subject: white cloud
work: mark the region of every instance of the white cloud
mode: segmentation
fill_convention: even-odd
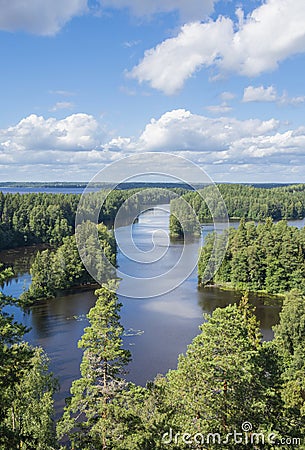
[[[270,86],[266,88],[262,86],[257,87],[249,86],[248,87],[244,89],[243,102],[273,102],[277,100],[277,93],[276,89],[272,86]]]
[[[35,34],[42,35],[54,35],[70,20],[74,17],[87,13],[91,10],[96,13],[99,9],[103,10],[108,8],[121,9],[129,9],[132,14],[139,17],[144,16],[150,16],[157,13],[168,13],[177,11],[183,21],[203,19],[213,12],[215,3],[219,0],[139,0],[96,0],[95,5],[90,4],[89,0],[20,0],[0,0],[0,30],[9,31],[24,31]],[[126,46],[131,46],[136,45],[139,41],[126,42]]]
[[[226,103],[227,102],[223,102],[219,105],[211,105],[206,107],[207,110],[214,114],[224,114],[230,112],[232,109],[233,108]]]
[[[64,101],[65,102],[58,102],[49,110],[54,112],[56,111],[64,109],[71,109],[75,106],[74,105],[72,102],[68,102]]]
[[[158,89],[169,95],[175,93],[182,87],[186,80],[203,67],[217,67],[222,73],[233,72],[252,77],[277,68],[280,62],[293,55],[305,52],[305,15],[304,0],[267,0],[244,19],[241,10],[237,11],[238,23],[234,23],[230,18],[219,17],[216,21],[186,23],[177,36],[166,40],[154,48],[146,51],[141,62],[130,71],[129,76],[136,79],[140,82],[148,82],[153,88]]]
[[[255,176],[254,180],[278,180],[283,172],[286,181],[294,181],[297,175],[302,182],[302,172],[300,168],[305,166],[305,127],[287,129],[276,119],[264,120],[256,119],[240,120],[230,117],[209,117],[192,113],[184,108],[167,112],[157,119],[152,119],[145,127],[138,137],[113,137],[109,139],[104,131],[104,125],[88,114],[73,114],[61,120],[30,115],[15,125],[0,131],[0,171],[1,179],[19,180],[26,179],[47,180],[58,179],[67,180],[88,179],[104,166],[129,154],[148,152],[171,152],[185,157],[202,166],[215,179],[231,181],[231,175],[235,181],[250,181],[249,176]],[[268,179],[266,174],[273,171],[274,175]]]
[[[202,19],[214,11],[214,5],[218,0],[152,0],[100,0],[101,7],[122,8],[128,8],[135,16],[147,16],[162,12],[169,12],[178,11],[182,19],[186,21]]]
[[[227,101],[231,100],[235,98],[235,94],[231,92],[227,91],[225,91],[221,93],[220,97],[223,101]]]
[[[229,39],[232,33],[232,23],[230,19],[221,18],[215,22],[210,22],[202,24],[198,22],[190,23],[183,26],[178,36],[166,40],[155,48],[145,52],[144,58],[139,65],[134,67],[128,76],[133,78],[137,78],[139,82],[148,81],[153,88],[163,91],[169,95],[176,93],[182,87],[184,83],[193,73],[204,65],[209,66],[213,64],[219,53],[219,49],[222,45],[225,35]]]
[[[282,96],[278,99],[279,104],[289,104],[295,106],[305,103],[305,96],[289,97],[287,93],[285,91]]]
[[[276,102],[280,104],[284,104],[298,105],[305,102],[305,96],[291,97],[288,96],[287,92],[285,92],[281,95],[278,94],[276,89],[272,86],[267,87],[261,86],[257,87],[249,86],[244,89],[244,93],[242,101],[245,102]]]
[[[273,119],[266,121],[255,119],[240,121],[236,119],[223,117],[219,118],[210,118],[205,116],[197,115],[183,109],[168,112],[161,116],[159,120],[152,119],[150,123],[146,126],[135,147],[141,149],[148,151],[179,151],[184,150],[198,152],[216,152],[227,151],[233,143],[247,137],[252,136],[268,135],[274,133],[279,127],[279,122]]]
[[[41,0],[0,0],[0,29],[6,31],[19,31],[19,30],[41,35],[54,35],[73,17],[84,13],[88,11],[87,0]]]
[[[233,167],[232,172],[234,168],[243,166],[245,171],[247,165],[256,166],[258,171],[267,165],[276,166],[285,166],[285,170],[291,167],[305,164],[305,126],[280,132],[281,125],[277,120],[273,119],[263,121],[258,119],[240,120],[228,117],[214,118],[194,114],[182,109],[167,112],[157,120],[153,119],[146,126],[139,138],[135,139],[121,137],[113,140],[104,147],[110,150],[124,153],[124,155],[136,152],[154,151],[159,152],[163,151],[176,153],[204,166],[208,172],[213,173],[216,166],[220,168],[217,172],[225,174],[229,167]],[[245,177],[246,172],[239,172]],[[261,181],[265,181],[264,177]]]
[[[17,152],[30,152],[33,158],[35,151],[47,150],[72,151],[91,149],[99,145],[102,135],[97,122],[93,116],[78,113],[68,116],[60,121],[53,118],[44,119],[43,117],[33,114],[23,119],[16,125],[0,131],[0,151],[10,154]]]

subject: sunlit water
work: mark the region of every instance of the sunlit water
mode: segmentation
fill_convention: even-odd
[[[121,321],[125,329],[124,346],[131,350],[133,359],[129,367],[128,379],[143,385],[160,373],[166,373],[168,369],[176,367],[178,355],[186,350],[187,346],[199,331],[199,326],[203,321],[203,313],[210,313],[218,306],[223,307],[230,303],[237,301],[240,297],[238,293],[211,288],[197,289],[197,268],[192,274],[174,290],[162,295],[147,299],[119,298],[123,305],[121,312]],[[88,323],[86,315],[95,302],[95,297],[92,291],[80,292],[43,301],[26,312],[14,307],[9,308],[17,320],[31,328],[25,338],[32,344],[42,346],[50,357],[50,368],[59,379],[61,387],[60,392],[56,394],[56,406],[57,416],[61,413],[65,397],[69,396],[69,390],[72,380],[80,375],[79,369],[82,353],[77,347],[77,343]],[[141,215],[138,223],[133,225],[133,236],[135,244],[145,251],[151,249],[153,232],[161,229],[167,257],[162,258],[155,264],[141,265],[141,269],[129,259],[119,249],[118,262],[121,270],[130,275],[139,276],[139,269],[142,276],[152,277],[165,272],[174,264],[182,250],[182,242],[169,243],[167,235],[169,216],[163,207],[154,211],[148,211]],[[29,264],[35,249],[20,249],[0,253],[0,260],[7,262],[18,268],[18,277],[8,282],[4,289],[4,293],[18,297],[30,283]],[[273,339],[272,327],[277,321],[280,308],[277,300],[255,297],[251,298],[256,307],[264,339]],[[198,240],[189,244],[196,253],[200,244]],[[128,230],[121,228],[121,239]],[[204,230],[205,234],[213,228],[206,226]],[[158,286],[166,292],[166,280],[164,286]],[[302,225],[299,221],[293,225]]]

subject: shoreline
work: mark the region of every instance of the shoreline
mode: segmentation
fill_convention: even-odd
[[[225,291],[238,292],[241,294],[248,292],[259,297],[269,297],[275,299],[284,299],[286,294],[282,293],[268,293],[267,291],[261,290],[257,291],[249,289],[244,289],[236,288],[229,284],[218,284],[216,283],[203,285],[199,283],[198,284],[198,288],[204,290],[202,289],[209,288],[218,289],[222,291]]]

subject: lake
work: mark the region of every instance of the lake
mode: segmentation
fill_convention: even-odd
[[[238,292],[220,290],[216,288],[197,289],[197,268],[192,274],[174,290],[165,294],[146,299],[119,297],[123,305],[121,312],[121,322],[125,329],[124,346],[131,350],[133,359],[128,368],[127,379],[142,385],[151,380],[159,373],[166,373],[168,369],[176,367],[178,355],[186,350],[187,346],[199,332],[199,326],[203,321],[203,313],[210,313],[218,306],[223,307],[238,300],[240,296]],[[72,380],[80,375],[79,369],[82,353],[77,347],[77,343],[88,323],[86,315],[95,302],[95,297],[93,291],[79,292],[75,294],[42,301],[25,312],[15,306],[9,308],[17,320],[32,329],[25,337],[31,344],[43,347],[51,359],[50,368],[59,379],[62,390],[56,394],[56,414],[60,416],[64,403],[64,398],[68,396]],[[0,252],[0,260],[12,264],[15,268],[18,275],[4,286],[4,293],[18,297],[30,283],[29,266],[37,247]],[[168,234],[169,214],[163,206],[154,210],[144,212],[133,226],[133,236],[135,243],[143,250],[151,244],[153,234],[158,229]],[[268,341],[273,338],[272,326],[277,322],[280,308],[278,300],[263,297],[251,296],[251,300],[256,307],[256,313],[261,323],[263,338]],[[161,258],[156,264],[145,266],[151,276],[166,272],[170,264],[174,264],[183,244],[179,242],[169,243],[165,258]],[[132,261],[119,248],[118,255],[118,263],[121,270],[129,274],[136,270]],[[198,251],[200,240],[196,240],[186,245],[193,246],[194,251]],[[212,226],[205,226],[203,236],[211,230]],[[122,227],[120,231],[121,238],[128,228]],[[126,280],[122,279],[122,285]]]

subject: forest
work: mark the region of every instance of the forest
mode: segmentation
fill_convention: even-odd
[[[206,316],[199,334],[188,347],[185,354],[179,356],[177,368],[157,377],[144,387],[125,381],[126,367],[131,358],[130,351],[123,348],[122,341],[123,328],[120,322],[120,304],[115,293],[105,285],[96,291],[97,301],[88,314],[89,323],[78,345],[83,351],[80,377],[72,383],[71,394],[61,418],[55,426],[52,420],[53,394],[57,388],[56,381],[47,369],[48,359],[41,349],[30,347],[21,340],[26,330],[11,317],[3,312],[3,308],[10,300],[2,296],[0,355],[1,366],[0,377],[1,426],[0,449],[55,449],[100,450],[111,449],[138,450],[203,448],[216,449],[236,449],[236,442],[229,440],[231,430],[239,430],[246,417],[253,427],[253,433],[244,433],[243,448],[288,449],[292,442],[300,448],[305,436],[304,416],[305,412],[304,385],[305,364],[304,360],[305,306],[304,296],[299,291],[292,291],[285,298],[279,324],[275,328],[275,339],[269,342],[262,342],[259,324],[246,295],[236,304],[216,309],[211,316]],[[4,278],[9,274],[3,269],[0,275]]]
[[[218,271],[208,283],[221,285],[241,290],[256,291],[261,291],[273,294],[283,294],[296,288],[305,295],[305,229],[289,226],[285,220],[274,223],[270,217],[264,222],[256,225],[253,221],[247,222],[242,218],[237,229],[229,228],[228,246],[222,263]],[[199,285],[203,284],[203,276],[209,259],[212,253],[214,238],[214,234],[209,234],[202,249],[198,265],[198,275]]]
[[[49,248],[37,253],[31,268],[32,283],[28,291],[21,294],[20,303],[25,306],[32,304],[39,299],[55,297],[63,291],[79,286],[91,285],[96,282],[87,272],[79,255],[74,235],[76,211],[84,220],[91,217],[91,211],[96,209],[102,203],[98,218],[98,232],[101,245],[108,260],[115,266],[116,262],[116,246],[113,234],[107,227],[112,228],[118,211],[122,206],[122,216],[126,223],[135,219],[139,205],[149,207],[162,203],[169,203],[171,199],[185,192],[181,187],[171,187],[170,189],[150,188],[119,189],[111,191],[105,190],[88,193],[78,209],[81,194],[48,194],[44,193],[22,194],[4,194],[0,191],[0,250],[36,244],[46,244]],[[99,269],[103,272],[105,265]],[[86,228],[91,227],[89,221]],[[104,278],[110,278],[108,273]],[[88,234],[84,229],[83,233]]]
[[[75,220],[76,213],[81,196],[80,194],[50,194],[42,193],[20,194],[3,194],[0,190],[0,250],[29,245],[44,243],[56,247],[62,244],[65,237],[74,234]],[[174,187],[166,190],[159,188],[139,188],[120,190],[102,191],[93,192],[86,195],[86,200],[82,205],[88,209],[78,211],[82,214],[87,215],[90,219],[90,212],[102,204],[98,221],[112,227],[119,208],[128,200],[128,210],[130,214],[136,209],[140,200],[143,206],[146,201],[148,206],[161,203],[169,203],[173,196],[180,195],[186,191],[181,188]]]
[[[274,220],[289,219],[301,219],[305,217],[305,184],[292,185],[269,188],[264,188],[238,184],[218,184],[217,186],[226,206],[228,217],[232,220],[239,220],[243,218],[249,220],[260,221],[269,218]],[[208,205],[212,206],[215,217],[224,217],[223,208],[216,195],[213,187],[207,186],[203,190],[186,192],[182,197],[191,207],[196,218],[201,223],[210,222],[212,218]],[[196,234],[198,226],[194,218],[190,224],[190,218],[189,209],[183,208],[185,212],[179,210],[180,213],[179,220],[175,211],[176,204],[173,201],[172,206],[170,222],[170,232],[172,237],[183,236],[183,223],[187,224],[186,229],[190,230],[194,229]]]
[[[53,395],[58,388],[58,382],[49,370],[49,360],[44,351],[25,342],[27,329],[7,312],[7,307],[15,304],[17,300],[0,293],[0,450],[98,450],[213,449],[236,449],[236,443],[230,435],[233,430],[242,431],[242,449],[288,449],[293,445],[304,450],[305,418],[305,231],[288,225],[285,219],[275,223],[275,219],[303,217],[304,185],[266,189],[224,184],[222,195],[235,198],[236,205],[228,203],[229,216],[241,218],[238,229],[229,229],[229,243],[220,269],[210,282],[243,291],[237,303],[215,310],[204,318],[198,334],[179,357],[177,367],[141,386],[126,380],[126,372],[133,355],[123,345],[124,328],[121,324],[121,305],[115,292],[118,280],[108,280],[95,291],[96,303],[87,315],[89,323],[78,344],[83,353],[79,377],[73,381],[62,417],[55,424]],[[78,286],[94,283],[79,257],[74,234],[74,222],[79,196],[70,194],[0,194],[1,248],[40,243],[48,244],[48,248],[37,253],[31,268],[32,284],[21,300],[26,304],[57,296],[58,292]],[[254,307],[250,304],[247,292],[253,290],[283,295],[283,304],[278,324],[274,328],[274,340],[267,342],[263,341]],[[108,196],[99,216],[98,235],[107,258],[116,266],[116,243],[111,229],[118,209],[128,197],[138,192],[118,190]],[[212,234],[206,238],[198,266],[198,281],[202,284],[206,264],[211,254],[214,239]],[[209,220],[208,215],[195,192],[181,192],[195,203],[200,221]],[[0,265],[0,280],[2,284],[13,275],[12,268]],[[98,201],[98,194],[92,193],[82,212],[85,216]],[[156,203],[169,202],[173,196],[156,191],[154,199]],[[265,201],[268,207],[262,210],[259,225],[248,219],[258,220],[256,206]],[[186,218],[186,228],[193,234],[198,233],[198,223],[195,228]],[[137,196],[128,204],[131,210],[137,211]],[[271,215],[272,204],[276,204],[281,217]],[[252,430],[240,429],[246,421],[252,424]],[[89,222],[84,225],[84,233],[89,232],[93,224]],[[147,191],[147,196],[147,204],[152,204]]]

